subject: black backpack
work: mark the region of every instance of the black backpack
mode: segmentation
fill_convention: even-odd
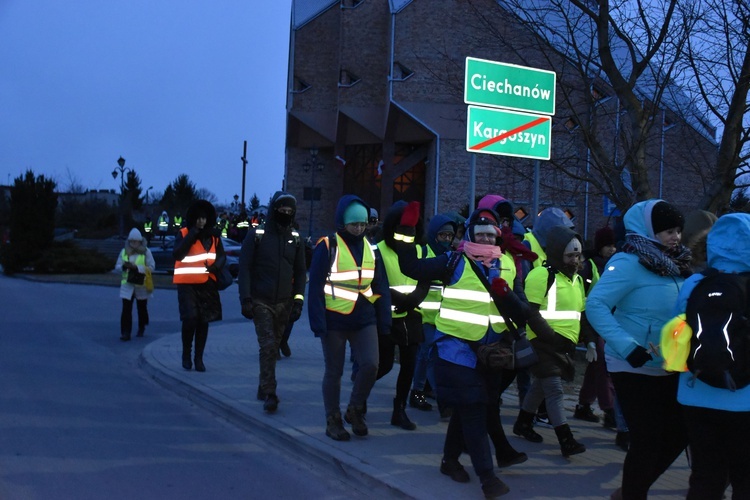
[[[688,298],[686,312],[687,322],[693,331],[687,365],[693,376],[714,387],[728,389],[732,391],[747,386],[750,382],[750,328],[748,294],[748,286],[750,282],[750,273],[735,274],[719,272],[715,269],[709,269],[703,272],[705,276],[696,286]]]

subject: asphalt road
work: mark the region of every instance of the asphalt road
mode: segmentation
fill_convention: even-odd
[[[351,498],[350,487],[281,452],[261,436],[241,431],[157,385],[138,368],[137,359],[146,342],[179,331],[175,290],[158,290],[148,306],[152,319],[145,338],[119,342],[119,319],[120,301],[116,287],[36,282],[0,276],[0,455],[0,498],[4,500],[69,499],[152,499]],[[226,321],[241,321],[235,286],[222,292]]]

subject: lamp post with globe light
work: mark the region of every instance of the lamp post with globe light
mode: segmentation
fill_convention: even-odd
[[[132,172],[132,169],[125,167],[126,161],[121,155],[117,161],[118,167],[114,168],[111,174],[113,179],[117,179],[118,171],[120,175],[121,184],[120,203],[119,201],[120,209],[120,238],[123,239],[125,238],[124,229],[124,209],[123,205],[124,199],[125,172],[129,171]]]

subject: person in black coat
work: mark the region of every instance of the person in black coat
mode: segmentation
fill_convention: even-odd
[[[193,338],[195,338],[195,347],[194,362],[196,371],[204,372],[203,354],[207,338],[209,323],[222,320],[222,310],[216,278],[226,261],[226,257],[219,233],[213,226],[216,216],[216,211],[212,204],[205,200],[198,200],[191,205],[186,214],[186,225],[176,234],[173,256],[176,261],[173,281],[177,286],[179,308],[182,325],[182,341],[183,345],[182,364],[186,370],[192,369],[191,352]]]

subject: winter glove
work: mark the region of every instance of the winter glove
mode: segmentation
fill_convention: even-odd
[[[518,327],[524,327],[530,314],[528,305],[519,299],[504,279],[499,277],[492,280],[491,290],[494,301],[501,315],[507,317]]]
[[[631,366],[635,368],[638,368],[642,366],[647,362],[653,359],[652,357],[644,347],[639,345],[625,358]]]
[[[303,305],[303,301],[299,300],[295,300],[291,308],[289,319],[290,322],[295,322],[300,318],[302,311]]]
[[[591,363],[597,361],[598,357],[596,349],[596,346],[594,342],[589,342],[587,345],[586,355],[585,355],[587,362]]]
[[[242,303],[241,308],[241,313],[246,319],[253,320],[253,303],[252,299],[248,298]]]
[[[214,276],[218,276],[221,271],[222,270],[215,265],[216,264],[212,264],[206,267],[207,272],[213,274]]]
[[[420,203],[415,201],[408,204],[405,208],[400,219],[399,225],[395,229],[394,239],[403,243],[414,243],[416,234],[416,227],[419,221]]]

